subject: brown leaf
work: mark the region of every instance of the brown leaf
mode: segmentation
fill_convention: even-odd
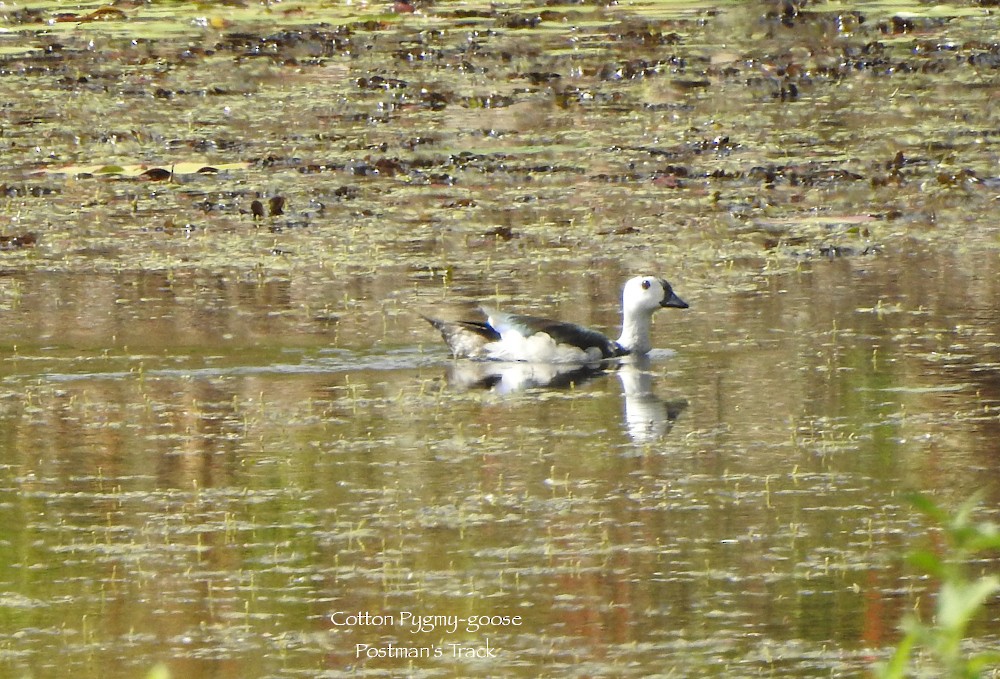
[[[172,176],[172,172],[162,168],[152,168],[141,173],[140,177],[148,181],[164,181],[169,180]]]

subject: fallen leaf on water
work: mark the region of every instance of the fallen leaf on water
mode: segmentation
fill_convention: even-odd
[[[73,13],[59,13],[54,16],[54,21],[58,23],[63,22],[71,22],[78,23],[98,21],[122,21],[127,19],[127,14],[122,10],[109,6],[105,6],[97,9],[86,15],[82,15]]]
[[[169,180],[172,176],[172,172],[162,168],[152,168],[141,173],[140,177],[149,181],[164,181]]]

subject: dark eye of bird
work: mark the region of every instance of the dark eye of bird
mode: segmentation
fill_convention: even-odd
[[[649,289],[651,284],[649,280],[643,280],[641,285],[643,289]]]

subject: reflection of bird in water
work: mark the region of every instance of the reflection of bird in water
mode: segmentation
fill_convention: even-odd
[[[575,324],[528,316],[483,309],[487,316],[485,321],[448,321],[425,317],[442,335],[456,358],[504,361],[523,361],[539,363],[584,364],[627,355],[642,356],[650,351],[650,328],[653,313],[662,307],[688,308],[688,304],[676,295],[667,280],[651,276],[642,276],[627,280],[622,293],[622,332],[618,340],[611,340],[600,332]]]
[[[453,363],[448,367],[446,376],[449,385],[461,389],[489,389],[501,394],[505,394],[535,388],[568,388],[577,386],[606,374],[606,367],[599,363],[587,365],[519,362],[495,362],[461,361]]]
[[[626,427],[630,437],[637,442],[648,442],[660,438],[670,431],[673,423],[687,406],[687,401],[683,398],[666,401],[654,393],[652,375],[647,357],[638,357],[631,362],[622,364],[617,372],[623,387]]]
[[[635,357],[628,361],[604,361],[587,365],[515,362],[479,361],[458,361],[448,366],[446,377],[449,385],[461,390],[484,389],[505,394],[531,389],[553,389],[570,388],[606,376],[612,372],[618,376],[623,388],[626,431],[636,443],[650,442],[664,436],[687,405],[684,399],[665,401],[653,392],[653,378],[648,357]]]

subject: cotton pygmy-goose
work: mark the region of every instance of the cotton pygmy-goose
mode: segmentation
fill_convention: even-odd
[[[487,317],[486,321],[447,321],[423,316],[440,332],[456,358],[468,358],[481,360],[524,361],[546,363],[588,363],[629,355],[645,355],[651,350],[650,331],[652,315],[657,309],[668,307],[684,309],[690,306],[676,295],[667,280],[653,276],[639,276],[626,281],[622,295],[622,332],[618,340],[612,340],[599,332],[576,324],[523,315],[511,314],[487,308],[482,309]]]

